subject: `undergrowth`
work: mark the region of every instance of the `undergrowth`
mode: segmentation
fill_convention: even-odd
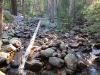
[[[14,20],[13,16],[10,14],[4,13],[3,16],[4,22],[7,22],[12,23]]]

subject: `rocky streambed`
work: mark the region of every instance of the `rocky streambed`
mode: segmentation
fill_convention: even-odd
[[[95,38],[89,35],[89,33],[85,31],[74,31],[70,30],[69,32],[65,33],[63,33],[54,29],[55,28],[50,28],[43,26],[41,26],[32,49],[25,64],[24,73],[27,75],[100,75],[100,37]],[[11,26],[7,30],[5,27],[5,32],[3,36],[3,47],[1,52],[0,53],[0,58],[1,70],[3,74],[0,74],[1,75],[6,75],[4,74],[11,75],[18,75],[18,68],[21,62],[23,56],[31,38],[34,32],[38,22],[38,20],[36,20],[34,21],[29,23],[25,25]]]

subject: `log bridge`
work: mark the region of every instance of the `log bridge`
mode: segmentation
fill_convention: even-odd
[[[38,24],[34,33],[32,37],[28,46],[24,55],[23,55],[21,63],[18,69],[18,74],[21,75],[25,75],[24,70],[25,63],[29,55],[32,48],[34,44],[35,39],[40,26],[41,22],[41,20],[39,20]]]

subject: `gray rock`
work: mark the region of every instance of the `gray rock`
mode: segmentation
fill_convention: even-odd
[[[75,75],[75,71],[71,70],[72,69],[65,68],[66,72],[70,75]]]
[[[67,75],[67,73],[64,69],[61,74],[62,75]]]
[[[6,75],[6,74],[0,71],[0,75]]]
[[[21,51],[20,49],[20,51],[16,53],[10,63],[10,66],[13,68],[18,68],[21,62],[21,58],[24,53],[24,51]]]
[[[59,53],[58,52],[57,57],[61,58],[61,54]]]
[[[73,48],[77,48],[79,45],[79,43],[75,42],[74,43],[70,43],[69,46]]]
[[[63,60],[60,58],[55,57],[51,57],[50,56],[49,61],[50,64],[59,68],[63,66],[64,64],[64,60]]]
[[[18,75],[18,69],[11,68],[8,73],[8,75]]]
[[[65,43],[61,43],[60,46],[61,51],[62,50],[66,50],[66,44]]]
[[[34,72],[27,70],[26,73],[26,75],[35,75]]]
[[[87,66],[83,61],[79,60],[78,59],[78,64],[77,65],[78,69],[82,69],[81,70],[87,67]]]
[[[16,47],[15,47],[11,44],[7,45],[6,45],[4,49],[4,51],[11,52],[12,51],[16,51]]]
[[[17,33],[16,36],[18,37],[25,38],[25,37],[24,33]]]
[[[41,69],[43,65],[39,60],[35,60],[35,59],[31,61],[27,61],[25,64],[26,69],[28,69],[32,71],[37,71]]]
[[[95,48],[100,49],[100,43],[96,43],[94,46]]]
[[[8,36],[7,33],[4,33],[2,36],[3,39],[8,39],[12,37],[10,36]]]
[[[55,57],[57,57],[58,53],[54,52],[52,56]]]
[[[9,42],[9,40],[7,39],[2,39],[2,41],[4,44],[8,44]]]
[[[42,75],[57,75],[51,71],[44,70],[42,73]]]
[[[54,51],[52,48],[48,48],[45,50],[41,51],[41,56],[46,57],[51,57]]]
[[[19,38],[13,37],[15,38],[10,39],[9,43],[15,46],[16,47],[21,47],[22,45],[21,40]]]
[[[63,59],[66,55],[66,53],[64,52],[63,53],[62,51],[61,56]]]
[[[84,69],[81,71],[81,75],[100,75],[100,74],[97,74],[97,72],[95,72],[95,74],[94,73],[92,73],[94,71],[90,72],[90,74],[89,74],[89,70],[85,68],[85,69]],[[91,73],[92,73],[92,74]]]
[[[8,35],[13,37],[14,35],[15,34],[11,32],[9,33],[8,34]]]
[[[64,59],[65,63],[67,67],[68,68],[72,70],[76,70],[78,60],[76,56],[74,54],[70,53],[66,55]]]

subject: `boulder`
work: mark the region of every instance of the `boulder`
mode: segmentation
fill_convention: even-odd
[[[65,68],[65,69],[68,74],[69,75],[75,75],[75,71],[72,70],[68,68]]]
[[[14,35],[15,34],[11,32],[7,34],[10,36],[13,37]]]
[[[8,72],[8,75],[18,75],[18,69],[11,68]]]
[[[66,44],[65,43],[61,43],[60,46],[61,51],[62,50],[66,50]]]
[[[9,42],[9,40],[7,39],[2,39],[2,41],[4,44],[8,44]]]
[[[46,57],[51,57],[53,54],[54,50],[52,48],[48,48],[45,50],[41,51],[41,56]]]
[[[87,66],[83,61],[79,60],[78,59],[78,64],[77,65],[78,69],[82,69],[81,70],[87,67]]]
[[[26,75],[35,75],[34,72],[27,70],[26,73]]]
[[[16,47],[15,47],[11,44],[7,45],[6,45],[4,49],[4,51],[11,52],[12,51],[16,51]]]
[[[64,69],[61,74],[62,75],[67,75],[67,73]]]
[[[32,59],[34,60],[30,61],[27,61],[25,64],[26,69],[28,69],[32,71],[37,71],[41,69],[43,65],[39,60]]]
[[[68,68],[72,70],[76,70],[78,60],[76,56],[74,55],[76,54],[70,53],[66,55],[64,59],[65,63],[65,64],[67,67]]]
[[[42,75],[57,75],[51,71],[44,70],[42,73]]]
[[[15,38],[10,39],[9,43],[15,46],[16,47],[21,47],[22,45],[21,40],[19,38],[13,37]]]
[[[7,33],[3,33],[2,38],[4,39],[8,39],[12,37],[10,36],[8,36]]]
[[[13,68],[18,68],[21,62],[22,54],[23,56],[24,52],[25,51],[21,50],[20,51],[16,53],[10,63],[10,66]]]
[[[68,45],[72,48],[77,48],[79,45],[79,43],[75,42],[71,43]]]
[[[95,48],[100,49],[100,43],[96,43],[94,46]]]
[[[62,58],[55,57],[51,57],[50,56],[49,61],[50,64],[59,68],[63,66],[64,64],[64,60],[60,59]]]

